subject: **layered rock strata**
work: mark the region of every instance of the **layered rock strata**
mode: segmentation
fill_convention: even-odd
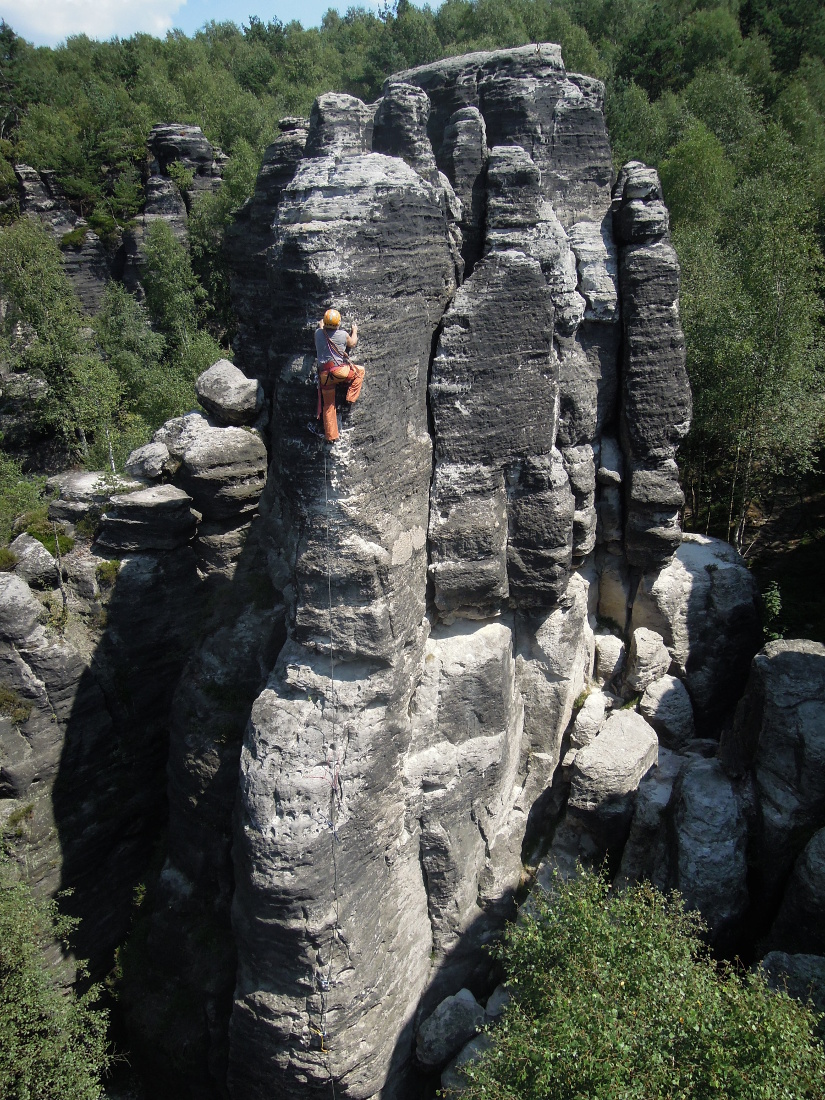
[[[125,559],[184,555],[209,602],[199,644],[180,648],[187,665],[168,704],[168,834],[161,865],[124,963],[133,1043],[157,1088],[178,1096],[301,1097],[321,1089],[365,1100],[425,1088],[420,1072],[438,1069],[468,1035],[495,980],[486,952],[553,836],[546,869],[610,857],[622,883],[644,876],[681,890],[703,910],[720,944],[755,906],[746,860],[759,837],[760,803],[778,785],[779,763],[763,764],[755,785],[744,773],[760,756],[755,718],[740,717],[723,767],[714,740],[743,683],[760,636],[754,582],[740,558],[716,540],[680,536],[674,454],[691,415],[678,313],[678,271],[657,176],[639,163],[624,167],[614,188],[599,82],[565,73],[557,46],[542,45],[446,60],[390,78],[376,106],[342,95],[320,96],[309,120],[285,119],[226,244],[239,323],[235,365],[219,363],[197,383],[204,411],[170,421],[128,461],[135,484],[114,495],[54,502],[74,515],[103,512],[97,549]],[[332,304],[361,329],[354,358],[367,369],[360,401],[341,410],[341,439],[330,448],[312,434],[317,396],[312,347],[319,317]],[[796,885],[787,905],[804,912],[814,890],[796,838],[783,857]],[[793,775],[802,820],[814,828],[815,781]],[[458,1005],[460,1020],[447,1047],[433,1046],[433,1034]],[[158,180],[165,171],[166,131],[153,136]],[[176,160],[207,164],[177,145]]]
[[[575,702],[591,676],[602,557],[622,584],[623,486],[634,455],[619,450],[618,363],[620,332],[609,154],[599,82],[565,74],[557,47],[544,46],[457,59],[391,78],[377,107],[337,94],[319,98],[308,124],[288,119],[266,156],[256,190],[229,237],[241,370],[260,381],[272,402],[271,465],[255,542],[275,591],[283,594],[288,638],[251,710],[240,761],[232,914],[237,963],[228,1056],[229,1090],[237,1097],[291,1096],[329,1084],[357,1097],[396,1093],[409,1069],[415,1015],[464,986],[483,991],[490,967],[480,949],[510,912],[523,873],[522,845],[538,840],[552,810],[551,785]],[[316,403],[310,350],[316,321],[331,303],[360,325],[367,378],[359,403],[346,411],[341,440],[330,452],[306,431]],[[197,865],[191,840],[201,827],[181,797],[201,784],[195,756],[173,750],[172,816],[185,840],[172,843],[160,894],[185,913],[190,899],[233,890],[232,882]],[[182,465],[173,477],[199,504],[195,482],[184,477],[183,425],[156,437]],[[203,681],[210,642],[180,684],[181,700]],[[656,736],[637,715],[647,734],[631,784],[655,762]],[[203,817],[223,833],[231,808],[230,787]],[[207,729],[200,754],[222,755]],[[194,969],[180,979],[191,992]],[[162,470],[165,456],[145,457]]]

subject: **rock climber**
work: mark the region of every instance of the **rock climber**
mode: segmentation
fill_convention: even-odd
[[[365,375],[365,368],[350,362],[348,350],[355,347],[358,341],[358,324],[353,321],[350,335],[341,326],[341,316],[338,310],[331,308],[326,311],[315,333],[316,356],[318,365],[318,404],[316,419],[322,417],[324,435],[327,442],[333,442],[339,438],[336,408],[336,389],[339,384],[347,384],[346,402],[351,405],[358,399]]]

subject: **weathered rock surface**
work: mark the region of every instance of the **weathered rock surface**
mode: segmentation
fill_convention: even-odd
[[[274,310],[287,321],[278,347],[273,446],[280,473],[267,500],[273,581],[286,590],[291,634],[265,689],[254,705],[241,759],[241,793],[235,854],[237,886],[232,914],[240,961],[230,1037],[230,1082],[237,1095],[265,1095],[272,1088],[271,1065],[278,1064],[278,1090],[286,1098],[328,1081],[330,1056],[317,1049],[313,1031],[326,1026],[334,1073],[348,1091],[367,1096],[385,1086],[398,1036],[410,1036],[409,1011],[426,983],[431,938],[416,837],[404,830],[401,759],[410,741],[409,701],[411,674],[422,655],[430,441],[427,433],[426,380],[432,336],[455,282],[446,215],[436,190],[401,160],[369,151],[366,108],[326,95],[313,113],[305,158],[280,198],[270,259]],[[327,458],[304,426],[316,397],[309,376],[312,329],[302,324],[333,302],[370,330],[364,390],[351,415],[352,430]],[[330,682],[330,641],[334,648],[335,682]]]
[[[39,173],[26,164],[16,164],[14,169],[18,184],[20,211],[22,215],[37,219],[58,246],[62,247],[65,270],[74,290],[87,312],[94,313],[100,308],[106,284],[119,272],[118,245],[105,244],[83,219],[74,213],[56,181],[54,171],[44,171]],[[63,239],[71,233],[70,244]]]
[[[693,738],[695,731],[692,704],[684,684],[678,678],[668,675],[664,675],[647,686],[639,703],[639,711],[655,729],[661,742],[669,747],[677,749],[684,746]]]
[[[673,663],[692,692],[670,629],[634,618],[638,568],[654,590],[660,565],[678,542],[674,453],[690,415],[676,310],[678,277],[654,176],[638,164],[625,171],[614,209],[601,83],[565,72],[558,47],[541,45],[441,61],[391,78],[376,106],[337,93],[319,97],[310,120],[285,119],[226,244],[238,321],[235,367],[220,363],[198,381],[205,410],[169,421],[130,461],[129,471],[156,484],[88,485],[64,516],[105,510],[98,546],[123,563],[69,562],[66,569],[90,610],[111,582],[143,628],[137,581],[185,570],[191,625],[196,577],[213,608],[199,645],[170,630],[177,666],[189,658],[173,697],[166,671],[153,684],[147,752],[168,765],[168,839],[145,929],[148,959],[127,981],[126,1005],[135,1048],[165,1091],[195,1100],[231,1093],[235,1100],[291,1099],[328,1086],[360,1100],[415,1092],[415,1024],[463,989],[482,999],[497,979],[483,946],[498,934],[570,795],[558,833],[574,857],[621,851],[642,777],[650,773],[649,835],[673,826],[676,763],[663,761],[656,784],[657,737],[650,725],[593,680],[619,691],[627,628],[665,638],[645,664],[634,647],[630,677],[639,692]],[[343,410],[341,439],[329,448],[306,430],[316,410],[313,332],[330,305],[358,324],[366,379],[358,403]],[[158,217],[184,235],[186,207],[168,172],[173,159],[196,174],[190,203],[219,180],[219,160],[193,128],[168,125],[153,131],[147,203],[127,268],[138,278],[142,232]],[[168,644],[145,653],[117,616],[104,647],[108,669],[121,643],[138,673],[153,676]],[[112,727],[141,721],[141,702],[127,722],[113,671],[104,686]],[[145,805],[162,803],[157,768]],[[661,863],[671,880],[677,864],[670,848]],[[273,419],[265,441],[260,392]],[[486,1040],[479,1036],[458,1057],[470,1057]],[[624,534],[639,550],[628,564]],[[571,728],[575,701],[588,695]]]
[[[195,534],[197,520],[190,507],[192,500],[186,493],[172,485],[160,485],[126,494],[117,494],[111,497],[101,521],[97,544],[106,550],[118,553],[153,550],[174,550],[190,543]]]
[[[685,534],[675,556],[664,568],[645,573],[639,583],[632,609],[632,628],[646,627],[659,633],[667,646],[678,674],[685,682],[698,715],[711,723],[732,706],[741,693],[751,658],[762,640],[756,583],[741,558],[728,543],[695,534]]]
[[[683,502],[674,455],[679,443],[687,432],[691,414],[690,392],[686,377],[684,340],[678,314],[679,268],[676,254],[670,243],[667,218],[657,173],[636,161],[624,166],[614,188],[614,222],[620,242],[619,266],[623,311],[624,345],[621,438],[629,460],[630,474],[625,497],[627,509],[625,550],[630,564],[644,568],[665,563],[681,543],[678,510]]]
[[[775,989],[784,991],[804,1003],[810,1003],[816,1012],[821,1013],[825,1012],[825,957],[803,953],[791,954],[780,951],[772,951],[761,960],[761,965],[766,974],[769,985]]]
[[[688,907],[698,909],[708,924],[711,934],[717,936],[743,916],[748,904],[746,849],[747,835],[745,813],[731,782],[717,759],[692,759],[681,772],[677,786],[675,815],[676,875],[675,884],[682,894]]]
[[[191,495],[195,507],[205,518],[220,520],[238,517],[256,507],[264,487],[267,467],[267,451],[259,435],[254,431],[239,427],[225,427],[212,424],[200,414],[194,413],[168,422],[156,432],[153,441],[165,444],[173,458],[181,460],[176,476],[176,483]]]
[[[434,1068],[444,1066],[481,1028],[485,1021],[485,1011],[468,989],[461,989],[458,993],[442,1001],[435,1010],[417,1029],[416,1057],[423,1066]]]
[[[672,805],[674,786],[685,761],[683,757],[660,746],[657,765],[640,782],[636,795],[632,821],[615,883],[618,888],[646,880],[665,892],[673,887],[674,863],[669,819],[672,815]]]
[[[625,675],[626,690],[631,693],[642,693],[653,683],[664,675],[670,666],[671,658],[661,636],[654,631],[644,627],[639,627],[633,630]]]
[[[258,380],[248,378],[228,360],[220,359],[200,375],[196,381],[196,390],[199,401],[206,411],[225,425],[236,425],[252,424],[259,414],[263,401],[263,390]]]
[[[720,746],[720,757],[735,774],[752,767],[761,811],[754,845],[759,871],[759,887],[763,905],[768,909],[778,902],[778,894],[796,859],[813,832],[825,826],[825,769],[821,766],[825,755],[825,646],[815,642],[782,640],[768,643],[754,658],[747,688],[738,707],[732,729]]]
[[[48,479],[47,490],[58,495],[49,503],[48,518],[53,521],[73,523],[86,517],[96,519],[101,514],[111,495],[118,492],[126,493],[143,488],[143,483],[129,478],[114,477],[96,471],[67,471]]]
[[[822,917],[825,912],[825,827],[815,834],[798,857],[787,885],[779,912],[769,935],[771,945],[782,950],[821,955],[825,954],[825,922]]]
[[[226,158],[224,154],[214,148],[204,135],[200,127],[191,124],[173,123],[159,123],[151,129],[147,142],[147,146],[150,159],[150,174],[155,177],[167,177],[171,163],[177,162],[193,174],[192,186],[195,191],[214,190],[219,183],[223,164]]]
[[[617,681],[623,671],[625,662],[625,646],[621,638],[611,634],[597,634],[595,638],[595,679],[597,684],[607,687]]]
[[[58,582],[58,569],[56,560],[41,542],[24,531],[11,542],[9,549],[17,556],[17,563],[14,568],[14,572],[21,577],[30,585],[40,588],[54,588]]]
[[[642,717],[633,711],[619,711],[610,715],[594,740],[581,750],[576,756],[571,784],[569,806],[583,812],[596,812],[620,802],[637,788],[641,779],[658,760],[658,742],[654,731]]]
[[[126,472],[138,479],[155,480],[174,473],[179,465],[179,460],[173,459],[165,443],[153,442],[144,445],[131,452],[125,464]]]

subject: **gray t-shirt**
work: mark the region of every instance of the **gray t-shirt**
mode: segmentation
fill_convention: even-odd
[[[345,330],[340,327],[333,332],[318,327],[315,332],[315,338],[316,356],[319,363],[324,363],[333,360],[339,364],[343,363],[346,348],[347,334]]]

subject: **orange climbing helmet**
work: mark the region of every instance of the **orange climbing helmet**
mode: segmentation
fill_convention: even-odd
[[[332,328],[337,329],[341,323],[341,315],[339,311],[333,308],[326,310],[323,319],[323,324],[325,328]]]

